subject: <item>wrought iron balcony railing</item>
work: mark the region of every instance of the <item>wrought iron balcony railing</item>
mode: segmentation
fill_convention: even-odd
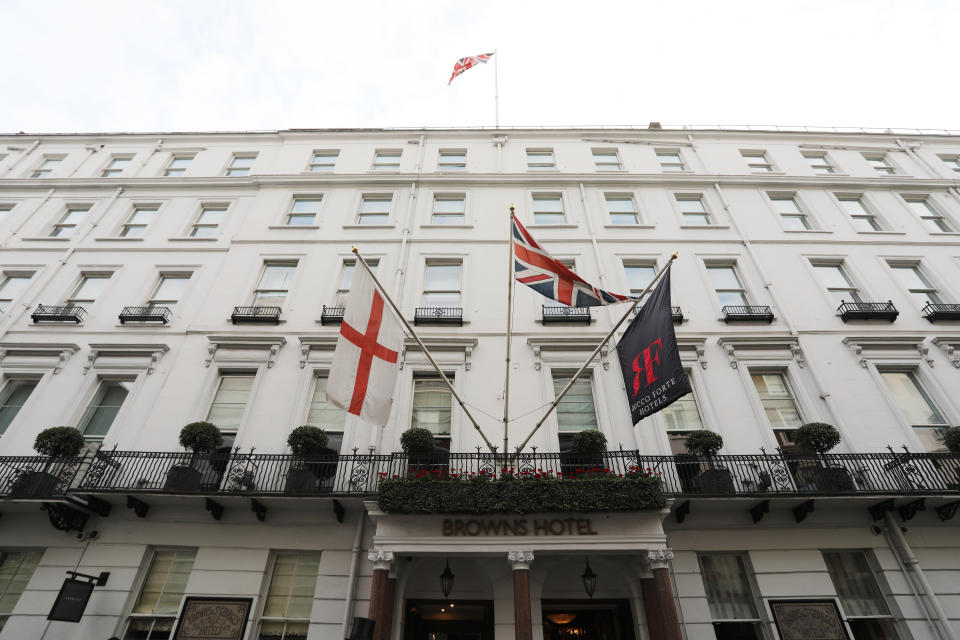
[[[922,309],[923,316],[932,323],[939,321],[956,321],[960,320],[960,304],[929,303]]]
[[[342,323],[344,317],[345,307],[341,306],[335,306],[329,307],[324,305],[322,310],[321,319],[321,325],[338,324]]]
[[[49,322],[73,322],[80,325],[86,314],[86,309],[81,305],[74,304],[58,305],[47,305],[39,304],[31,316],[34,323]]]
[[[159,305],[148,305],[146,306],[130,306],[124,307],[119,316],[121,324],[128,322],[159,322],[165,324],[169,322],[171,314],[170,307]]]
[[[64,496],[72,485],[84,462],[85,457],[55,458],[32,456],[2,456],[0,460],[0,496],[14,498],[46,498]]]
[[[882,320],[892,322],[898,317],[899,312],[890,300],[886,302],[843,302],[837,309],[841,318],[845,323],[851,320]]]
[[[722,308],[725,322],[763,322],[772,323],[774,319],[773,313],[770,307],[765,305],[727,305]]]
[[[559,323],[578,322],[590,325],[591,319],[590,307],[550,306],[542,305],[542,323],[561,322]]]
[[[281,308],[277,306],[235,306],[231,317],[232,324],[279,324],[280,320]]]
[[[375,495],[379,478],[405,475],[410,469],[446,474],[484,474],[494,478],[512,469],[514,473],[552,473],[556,476],[609,471],[617,475],[640,469],[661,476],[666,493],[679,497],[715,496],[810,497],[817,495],[960,495],[960,453],[895,453],[804,455],[723,455],[708,459],[691,456],[647,456],[631,450],[589,454],[561,453],[525,453],[505,458],[502,454],[437,452],[426,454],[328,455],[303,460],[286,454],[223,453],[201,454],[167,452],[101,451],[91,460],[75,491],[85,493],[144,493],[278,495]]]
[[[674,324],[680,324],[684,321],[685,317],[680,306],[671,306],[671,313],[672,319]],[[639,305],[633,309],[633,315],[635,315],[639,312],[643,305]]]
[[[438,307],[420,307],[415,310],[414,325],[429,324],[445,324],[462,326],[463,322],[463,312],[462,308]]]

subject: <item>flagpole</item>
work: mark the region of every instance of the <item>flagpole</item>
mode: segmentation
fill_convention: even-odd
[[[586,369],[602,348],[655,284],[666,270],[678,256],[677,252],[673,253],[667,263],[659,271],[640,295],[633,303],[616,324],[602,340],[552,403],[545,414],[537,423],[530,433],[517,449],[518,454],[522,450],[546,420],[573,385]]]
[[[512,330],[512,313],[514,266],[513,235],[513,221],[515,213],[515,208],[512,204],[509,208],[510,212],[509,237],[508,242],[509,248],[507,319],[506,348],[506,365],[504,395],[504,408],[503,421],[504,427],[503,452],[505,456],[509,453],[508,444],[509,403],[511,350]]]
[[[398,318],[413,337],[450,391],[489,449],[495,454],[496,449],[483,432],[476,420],[469,411],[461,398],[419,337],[406,319],[401,313],[394,302],[358,251],[357,247],[353,246],[352,251],[357,259],[372,279]]]
[[[498,78],[498,62],[499,56],[497,55],[497,51],[495,48],[494,52],[495,70],[495,128],[499,130],[499,101]]]

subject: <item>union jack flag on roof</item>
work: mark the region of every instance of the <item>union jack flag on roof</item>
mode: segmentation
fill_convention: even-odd
[[[512,219],[514,251],[514,277],[520,282],[525,284],[550,299],[568,306],[581,307],[601,306],[632,300],[627,296],[619,295],[592,286],[552,256],[539,245],[514,215]]]
[[[495,53],[484,53],[466,57],[460,59],[456,62],[448,84],[452,83],[452,80],[467,70],[481,63],[487,63],[494,54]]]

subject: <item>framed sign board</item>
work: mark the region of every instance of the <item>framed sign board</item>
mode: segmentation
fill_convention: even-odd
[[[80,621],[94,588],[94,582],[67,578],[64,582],[47,619],[53,621],[78,622]]]
[[[812,600],[792,599],[790,600],[768,600],[779,635],[782,640],[850,640],[835,599]]]
[[[174,640],[243,640],[244,635],[253,599],[249,598],[187,597],[185,601],[180,619],[173,637]]]

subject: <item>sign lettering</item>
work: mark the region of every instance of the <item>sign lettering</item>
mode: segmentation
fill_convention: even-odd
[[[446,537],[509,536],[575,536],[598,535],[597,531],[593,529],[592,521],[588,518],[555,518],[553,519],[537,519],[530,521],[519,519],[510,520],[504,519],[444,519],[442,523],[442,535]]]

